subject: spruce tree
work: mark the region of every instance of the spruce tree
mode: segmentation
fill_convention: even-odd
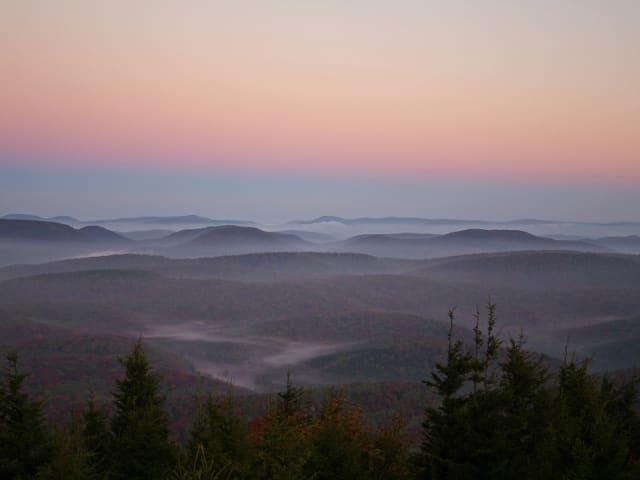
[[[360,408],[347,405],[343,393],[332,391],[327,396],[322,403],[319,414],[313,425],[311,439],[311,452],[305,469],[307,473],[306,478],[311,478],[319,480],[363,480],[371,478],[370,474],[367,470],[369,457],[366,453],[365,439],[367,432]]]
[[[254,440],[256,448],[250,478],[265,480],[293,480],[311,478],[303,473],[310,455],[310,417],[305,410],[302,403],[303,390],[294,386],[288,374],[286,389],[278,394],[278,402],[272,406],[264,418],[264,426]]]
[[[446,363],[438,364],[428,384],[442,397],[439,407],[428,407],[423,425],[425,437],[421,453],[422,479],[541,480],[550,478],[575,479],[623,479],[640,478],[640,417],[637,412],[636,382],[615,382],[588,373],[587,363],[566,362],[555,375],[551,375],[539,356],[524,349],[524,337],[513,340],[500,356],[504,360],[495,368],[500,342],[494,335],[495,313],[490,310],[486,339],[479,327],[478,315],[474,332],[475,347],[467,352],[461,342],[453,342],[450,337]],[[480,352],[483,345],[487,345],[483,359]]]
[[[113,437],[110,459],[110,471],[112,478],[135,480],[162,478],[175,463],[175,448],[168,438],[169,430],[168,416],[163,407],[164,399],[159,393],[159,379],[151,370],[139,339],[132,350],[121,362],[125,368],[125,377],[117,381],[117,390],[113,394],[115,402],[115,412],[111,422],[111,430]]]
[[[446,362],[437,364],[430,380],[425,381],[426,385],[432,388],[441,399],[440,405],[436,407],[428,407],[423,425],[424,438],[422,445],[422,477],[430,479],[463,478],[470,474],[466,464],[468,460],[463,443],[471,438],[468,428],[468,400],[459,393],[467,381],[479,382],[483,380],[476,375],[481,362],[476,361],[476,355],[465,350],[464,345],[460,340],[453,342],[454,316],[453,308],[449,313],[449,323],[448,344]],[[476,334],[476,341],[480,337]]]
[[[82,427],[78,417],[73,417],[66,428],[54,427],[52,437],[52,460],[37,472],[36,480],[96,480],[104,478],[96,473],[91,464],[91,455],[85,447],[82,437]]]
[[[191,466],[206,462],[207,466],[217,472],[224,472],[226,478],[238,478],[245,474],[249,456],[249,445],[247,435],[247,422],[234,411],[233,399],[229,396],[217,402],[210,393],[199,406],[197,416],[192,427],[190,436],[187,443],[187,464]]]
[[[599,478],[616,479],[639,478],[640,472],[640,418],[637,412],[637,400],[636,379],[626,382],[614,382],[604,377],[591,376],[588,372],[588,361],[581,364],[572,361],[564,364],[560,370],[556,403],[558,404],[558,417],[556,423],[560,432],[557,448],[558,455],[561,459],[561,466],[558,471],[567,478]]]
[[[506,358],[500,365],[500,382],[494,392],[492,405],[485,405],[485,409],[494,412],[492,424],[486,433],[489,445],[488,455],[484,460],[489,466],[490,479],[537,479],[554,478],[553,471],[548,455],[551,439],[549,435],[552,430],[550,414],[554,409],[549,397],[549,374],[542,361],[542,357],[525,350],[525,337],[521,335],[516,339],[511,339],[506,350]],[[482,409],[477,414],[482,415]]]
[[[34,401],[23,390],[23,383],[27,375],[18,371],[16,353],[10,353],[5,356],[9,364],[4,367],[3,376],[0,385],[0,479],[24,479],[33,478],[38,470],[47,464],[51,459],[51,436],[43,415],[41,402]]]
[[[288,417],[296,416],[301,417],[305,417],[306,415],[303,404],[304,389],[300,387],[295,387],[291,379],[291,373],[287,371],[286,386],[284,391],[278,393],[279,402],[278,403],[278,409],[281,415]]]
[[[84,447],[88,455],[88,462],[96,473],[104,475],[108,470],[109,466],[109,455],[112,444],[112,439],[108,428],[107,415],[103,409],[97,407],[94,394],[92,392],[88,401],[87,410],[83,412],[82,421],[81,435]]]

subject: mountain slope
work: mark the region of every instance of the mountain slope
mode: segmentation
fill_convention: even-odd
[[[475,253],[506,251],[545,250],[604,251],[603,247],[585,242],[558,240],[535,236],[529,233],[518,230],[502,230],[468,229],[441,235],[417,234],[388,234],[362,235],[351,238],[337,245],[337,249],[341,251],[351,251],[389,257],[420,258],[439,257]]]
[[[636,235],[629,235],[631,236],[608,237],[602,237],[592,241],[592,242],[609,249],[624,253],[640,254],[640,236]]]
[[[590,359],[590,365],[593,370],[607,371],[627,369],[640,367],[640,315],[581,327],[558,331],[558,339],[567,339],[570,349],[577,349],[577,353]]]
[[[178,239],[187,239],[183,242],[176,244],[165,250],[158,250],[157,253],[181,257],[209,256],[218,255],[233,255],[249,253],[287,251],[300,251],[314,246],[294,235],[263,231],[257,228],[231,225],[208,227],[199,231],[199,229],[194,230],[177,232],[163,240],[174,242]]]
[[[104,252],[106,250],[118,250],[136,245],[134,241],[127,239],[116,233],[99,226],[89,226],[79,229],[60,223],[36,220],[22,220],[0,219],[0,266],[21,263],[35,263]]]
[[[11,279],[0,284],[0,305],[30,308],[34,306],[56,313],[56,318],[65,319],[64,313],[79,305],[109,307],[122,313],[120,318],[143,326],[150,322],[178,322],[185,319],[199,319],[204,322],[234,328],[291,317],[333,314],[337,312],[368,311],[401,313],[440,318],[453,306],[457,306],[463,324],[468,324],[477,305],[485,304],[489,296],[499,305],[503,325],[521,326],[527,330],[535,325],[557,325],[598,320],[614,316],[630,316],[640,312],[640,282],[583,286],[566,283],[543,283],[537,288],[523,288],[517,283],[503,284],[481,279],[477,281],[452,281],[434,276],[403,275],[378,275],[335,276],[310,280],[298,279],[285,282],[261,283],[242,283],[213,279],[183,279],[166,277],[149,272],[121,270],[94,270],[96,271],[61,273]],[[110,327],[97,322],[95,328]],[[85,318],[91,326],[91,315]]]
[[[527,252],[510,252],[470,255],[438,259],[424,262],[424,266],[412,274],[454,283],[463,282],[474,282],[488,285],[544,289],[553,288],[565,290],[572,288],[626,288],[640,286],[640,256],[581,252],[529,251]]]
[[[4,219],[25,220],[40,221],[47,221],[60,223],[75,224],[81,223],[79,219],[69,216],[41,217],[36,215],[26,214],[9,214],[0,218]]]
[[[40,243],[53,242],[76,242],[81,243],[87,240],[85,236],[79,231],[65,224],[46,221],[32,220],[0,219],[0,241],[5,241],[7,242],[14,241]]]
[[[397,259],[384,259],[361,254],[301,252],[274,252],[195,259],[173,259],[161,256],[129,254],[109,255],[51,262],[38,265],[16,265],[0,268],[0,280],[44,274],[91,270],[110,270],[125,269],[144,270],[178,278],[215,278],[242,281],[262,281],[267,282],[329,277],[343,275],[359,275],[393,273],[400,273],[412,270],[420,265],[416,262]]]
[[[118,245],[133,245],[135,242],[117,233],[100,226],[87,226],[79,229],[83,236],[88,240],[95,243]]]
[[[308,244],[295,235],[275,232],[267,232],[254,227],[244,227],[229,225],[224,226],[213,227],[202,233],[186,243],[185,246],[204,246],[224,244],[241,245],[247,244],[281,245],[292,245],[296,244],[301,246]]]

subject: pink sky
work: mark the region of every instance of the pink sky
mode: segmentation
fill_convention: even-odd
[[[0,166],[18,162],[35,166],[126,166],[301,174],[351,175],[360,172],[381,176],[489,176],[631,183],[640,181],[640,9],[638,2],[558,2],[544,1],[506,2],[408,1],[299,2],[287,1],[211,2],[100,2],[7,0],[0,7],[0,26],[6,40],[0,43],[2,89],[0,93]]]

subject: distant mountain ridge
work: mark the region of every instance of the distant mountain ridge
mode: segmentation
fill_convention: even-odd
[[[640,236],[636,235],[630,235],[628,236],[608,237],[604,237],[589,241],[598,245],[625,253],[640,253]]]
[[[349,225],[385,224],[389,225],[398,224],[439,225],[472,224],[470,223],[485,224],[495,223],[481,220],[440,219],[430,219],[415,217],[369,217],[347,218],[336,216],[323,216],[308,220],[292,220],[287,224],[296,225],[308,225],[318,223],[334,222]]]
[[[216,278],[237,281],[272,281],[276,279],[303,279],[343,275],[386,274],[410,271],[420,267],[421,263],[413,261],[384,259],[361,254],[305,252],[271,252],[192,259],[180,259],[164,257],[156,255],[120,254],[62,260],[35,265],[14,265],[0,268],[0,281],[15,278],[45,274],[92,270],[120,270],[124,269],[145,270],[176,278]]]
[[[84,221],[70,216],[43,217],[30,214],[19,214],[13,213],[0,217],[1,219],[14,220],[49,221],[62,223],[84,225],[107,224],[147,224],[151,225],[182,224],[225,225],[229,224],[238,225],[256,225],[253,221],[230,219],[212,219],[207,217],[196,215],[166,216],[151,216],[129,217],[89,220]]]
[[[40,243],[53,242],[92,243],[111,243],[130,244],[134,242],[119,234],[100,226],[91,225],[77,229],[63,223],[40,220],[6,219],[0,219],[0,241],[15,241]]]
[[[45,221],[38,221],[19,219],[0,219],[0,240],[9,241],[34,242],[82,242],[87,239],[81,232],[65,224],[61,223]]]
[[[41,262],[98,254],[108,252],[114,253],[132,247],[138,243],[100,226],[88,226],[77,229],[67,224],[40,220],[0,219],[0,265]]]
[[[83,227],[78,230],[87,238],[92,241],[100,243],[110,243],[114,244],[118,243],[124,245],[133,243],[133,241],[118,233],[112,231],[100,226],[92,225],[90,226]]]
[[[170,257],[188,258],[275,252],[313,252],[358,253],[380,257],[414,259],[420,259],[505,251],[547,250],[593,252],[640,253],[640,237],[634,235],[581,240],[549,238],[514,229],[471,228],[443,234],[402,232],[357,235],[340,241],[318,234],[308,237],[312,242],[300,237],[306,235],[303,230],[286,232],[266,230],[247,225],[214,225],[178,230],[156,229],[153,235],[133,239],[98,224],[71,226],[67,224],[42,220],[0,219],[0,265],[50,261],[81,256],[121,253],[153,254]]]
[[[496,242],[496,246],[503,246],[510,248],[523,249],[529,247],[536,248],[566,250],[591,251],[602,251],[607,249],[587,242],[567,240],[557,240],[539,236],[520,230],[506,230],[468,229],[442,235],[432,239],[429,243],[446,245],[459,244],[464,244],[468,242],[487,243]]]
[[[310,248],[313,244],[302,239],[296,235],[265,231],[255,227],[231,225],[225,225],[180,231],[161,239],[159,243],[164,244],[171,244],[167,251],[160,250],[155,253],[192,257],[197,256],[230,255],[265,252],[290,251],[298,251]]]
[[[71,222],[76,223],[80,223],[80,220],[70,216],[64,216],[44,217],[28,214],[8,214],[0,218],[2,219],[13,220],[23,220],[42,221],[46,221],[64,223]]]
[[[293,220],[287,223],[293,225],[311,225],[311,224],[332,222],[347,225],[393,225],[397,224],[402,225],[481,225],[502,225],[506,226],[513,225],[526,225],[565,224],[586,225],[609,226],[640,226],[640,221],[598,222],[592,222],[561,220],[551,220],[530,218],[514,219],[502,221],[498,220],[468,219],[442,218],[402,217],[391,216],[387,217],[368,217],[346,218],[338,216],[321,216],[310,220]]]
[[[349,218],[338,216],[327,215],[309,219],[297,219],[286,222],[287,225],[310,225],[331,222],[347,225],[439,225],[474,225],[483,226],[500,225],[504,226],[515,225],[542,225],[565,224],[603,226],[640,226],[640,221],[614,221],[610,222],[563,220],[528,218],[520,218],[504,220],[410,217],[397,216],[375,217],[361,217]],[[223,219],[214,219],[207,217],[193,214],[173,216],[152,216],[122,217],[88,220],[81,220],[74,217],[65,215],[49,217],[44,217],[32,214],[10,213],[0,217],[2,219],[12,219],[84,224],[132,223],[145,224],[186,224],[231,225],[256,225],[260,223],[253,220]]]
[[[517,286],[521,288],[529,288],[542,289],[569,285],[578,288],[588,288],[615,289],[636,288],[640,283],[640,256],[611,253],[581,252],[572,251],[512,251],[508,252],[463,255],[422,261],[424,266],[411,273],[413,275],[454,282],[471,282],[486,285]]]
[[[207,217],[195,215],[185,215],[181,216],[154,216],[128,217],[109,219],[104,219],[95,221],[91,223],[109,224],[110,223],[131,223],[156,225],[171,224],[192,224],[215,225],[255,225],[253,221],[230,219],[212,219]]]
[[[297,244],[302,245],[307,243],[295,235],[275,232],[267,232],[254,227],[244,227],[229,225],[214,227],[210,228],[187,243],[187,245],[200,246],[214,244],[220,242],[231,242],[236,244],[265,243],[270,243],[275,245],[285,243]]]
[[[419,234],[373,234],[356,236],[337,244],[336,248],[340,251],[350,251],[388,257],[423,258],[448,256],[475,253],[485,253],[501,251],[546,250],[607,251],[607,248],[590,242],[559,240],[536,236],[524,231],[501,229],[496,230],[486,229],[467,229],[441,235]]]

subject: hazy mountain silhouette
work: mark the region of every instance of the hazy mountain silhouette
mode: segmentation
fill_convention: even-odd
[[[2,219],[24,220],[41,221],[46,221],[63,223],[72,224],[81,223],[79,219],[69,216],[41,217],[36,215],[26,214],[9,214],[2,217]]]
[[[0,219],[0,241],[15,241],[40,244],[65,242],[88,245],[93,244],[131,244],[135,242],[117,233],[100,226],[88,226],[77,229],[62,223],[39,220]]]
[[[636,372],[640,365],[640,316],[635,316],[564,330],[557,331],[558,339],[568,339],[570,348],[577,349],[578,353],[590,359],[590,366],[593,370],[608,371],[634,368]]]
[[[591,251],[600,251],[605,250],[601,247],[595,246],[589,243],[577,241],[557,240],[533,235],[527,232],[519,230],[497,230],[475,229],[468,229],[435,237],[429,241],[432,245],[451,246],[471,246],[486,249],[522,250],[527,249],[545,249]]]
[[[270,253],[190,259],[175,259],[142,255],[118,255],[69,260],[41,265],[0,268],[0,311],[12,311],[16,318],[36,318],[50,325],[93,334],[123,334],[150,337],[204,373],[218,376],[227,371],[246,385],[268,390],[282,380],[282,372],[291,367],[309,383],[420,379],[425,367],[442,358],[445,347],[447,326],[427,319],[445,320],[447,310],[456,304],[457,326],[468,326],[473,320],[473,311],[490,297],[499,304],[499,320],[507,335],[522,328],[548,345],[549,353],[561,354],[563,347],[549,332],[572,326],[637,315],[640,310],[640,257],[630,255],[540,251],[485,254],[428,260],[383,259],[357,254],[306,253]],[[616,357],[616,365],[629,366],[635,350],[624,350],[632,353]],[[245,238],[264,237],[265,232],[244,232]],[[599,344],[592,351],[604,352],[613,347]],[[414,238],[400,233],[399,239]],[[634,347],[627,342],[617,347]]]
[[[123,236],[132,240],[139,241],[155,241],[168,236],[175,232],[174,230],[162,229],[151,229],[149,230],[139,230],[118,232]]]
[[[441,235],[419,234],[380,234],[356,236],[337,244],[336,248],[341,251],[351,251],[365,253],[379,256],[413,258],[422,258],[439,257],[464,254],[506,251],[545,250],[605,251],[604,247],[586,242],[557,240],[536,236],[520,230],[502,230],[468,229]]]
[[[592,243],[623,253],[640,253],[640,236],[634,235],[626,236],[604,237],[593,240]]]
[[[14,241],[40,243],[55,242],[75,242],[82,243],[88,239],[79,231],[65,224],[53,222],[37,220],[0,219],[0,241]]]
[[[313,244],[305,241],[295,235],[264,231],[257,228],[231,225],[208,227],[203,229],[187,230],[181,231],[164,238],[159,241],[164,244],[171,242],[173,246],[165,250],[158,251],[158,253],[174,256],[198,256],[227,255],[262,252],[287,251],[298,251],[310,248]]]
[[[40,262],[81,255],[85,255],[100,251],[126,248],[135,245],[134,241],[127,239],[116,233],[99,226],[92,226],[76,229],[66,224],[39,220],[28,220],[0,219],[0,264]]]
[[[623,226],[640,226],[640,222],[585,222],[565,220],[550,220],[530,218],[515,219],[503,221],[495,220],[471,219],[439,218],[401,217],[389,216],[391,217],[369,217],[347,218],[336,216],[321,216],[316,218],[308,220],[293,220],[287,223],[294,225],[308,225],[331,222],[347,225],[432,225],[473,225],[484,226],[545,225],[564,224],[602,226],[616,227]]]
[[[85,238],[95,243],[109,244],[114,245],[118,244],[123,245],[130,245],[134,243],[134,241],[125,237],[122,235],[100,226],[87,226],[80,229],[79,230]]]
[[[218,225],[224,224],[245,225],[251,225],[255,223],[251,221],[229,219],[221,220],[213,219],[206,217],[195,215],[184,215],[180,216],[155,216],[127,217],[97,220],[92,222],[104,224],[111,223],[123,224],[124,223],[157,225],[172,224],[195,224]]]
[[[415,217],[371,217],[345,218],[337,216],[323,216],[308,220],[294,220],[287,223],[293,225],[311,225],[311,224],[332,222],[347,225],[412,225],[450,225],[481,224],[492,224],[496,222],[477,220],[443,219],[431,219]]]
[[[636,288],[640,283],[640,257],[630,255],[558,251],[525,251],[469,255],[425,261],[423,267],[411,273],[412,274],[455,283],[464,282],[473,282],[517,288],[534,288],[538,289],[559,288],[596,288],[617,289]]]
[[[275,233],[289,234],[294,235],[306,241],[314,243],[324,243],[331,242],[336,240],[336,238],[329,234],[311,231],[299,230],[280,230]]]
[[[70,216],[41,217],[37,215],[27,214],[11,213],[0,218],[4,219],[21,220],[44,221],[58,222],[75,225],[116,224],[158,225],[192,225],[196,224],[209,225],[255,225],[253,221],[230,219],[212,219],[207,217],[196,215],[164,216],[147,216],[98,219],[83,221]]]
[[[397,233],[393,234],[365,234],[352,237],[344,242],[345,244],[354,245],[362,245],[381,246],[394,245],[399,243],[412,244],[424,244],[426,241],[438,236],[434,234],[402,233]]]
[[[187,242],[208,231],[215,227],[206,227],[191,229],[185,229],[174,232],[162,237],[153,240],[152,243],[157,245],[172,246],[181,244]]]
[[[267,232],[254,227],[243,227],[228,225],[227,226],[213,227],[208,230],[187,243],[186,245],[193,246],[215,245],[220,243],[224,244],[228,243],[235,244],[254,244],[291,245],[296,244],[301,246],[308,244],[295,235],[275,232]]]
[[[44,274],[92,270],[114,270],[129,269],[144,270],[178,278],[214,278],[254,282],[258,281],[263,282],[327,277],[343,275],[392,274],[410,271],[420,267],[419,262],[396,259],[386,259],[360,254],[338,253],[284,252],[274,252],[192,259],[179,259],[150,255],[121,254],[56,261],[37,265],[16,265],[0,268],[0,280]]]

